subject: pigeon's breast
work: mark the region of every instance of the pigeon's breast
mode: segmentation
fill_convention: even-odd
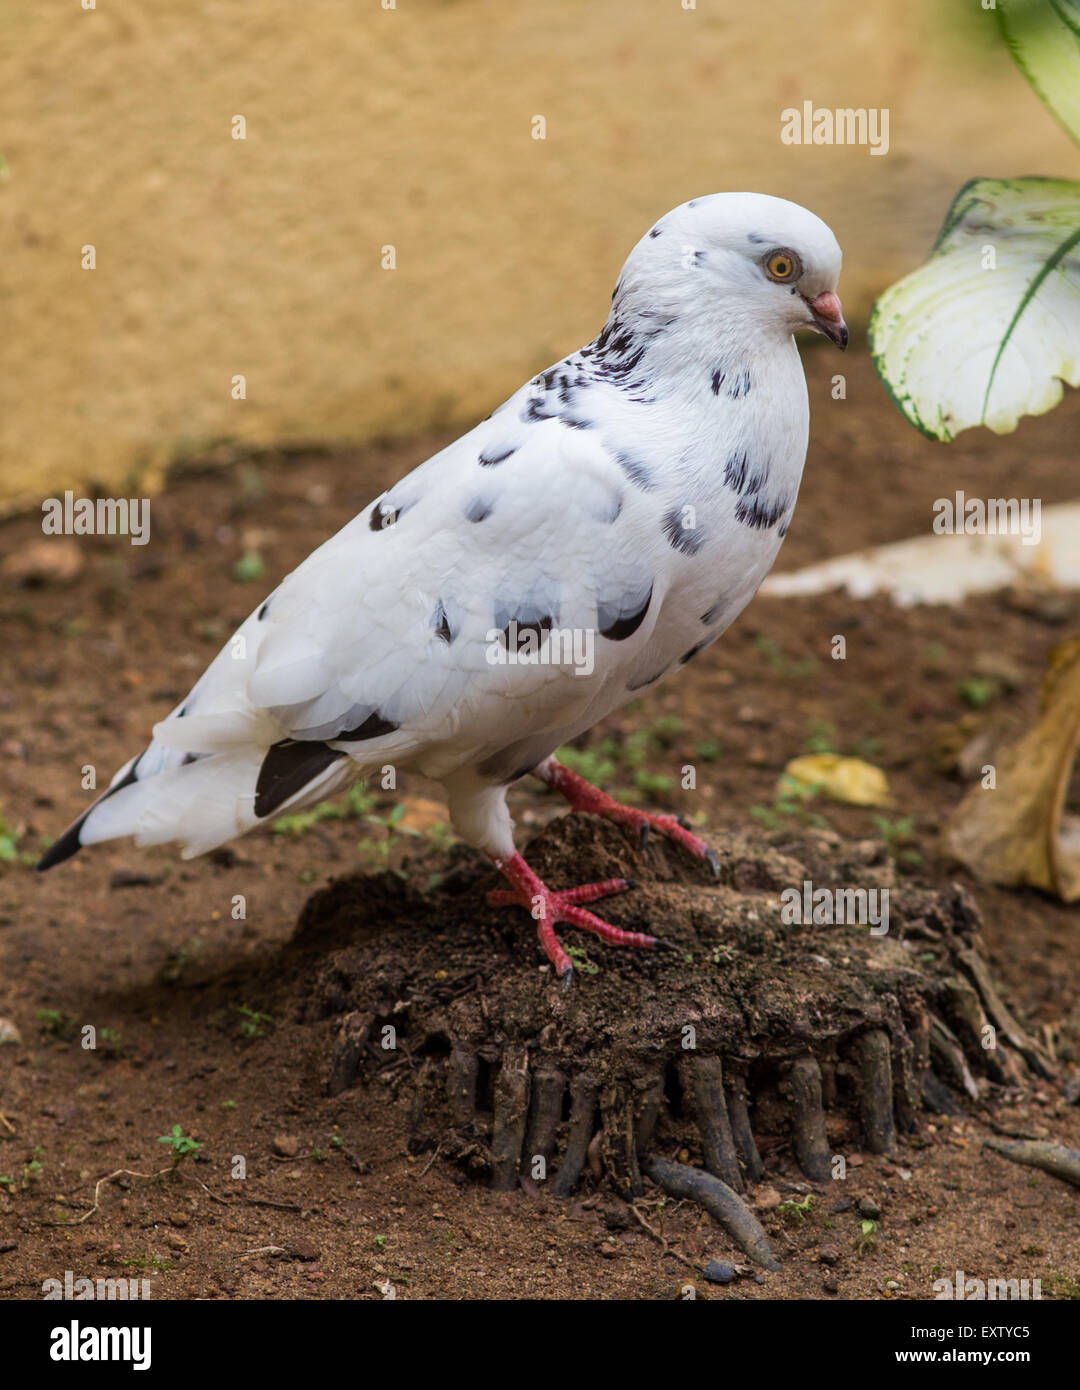
[[[669,459],[658,475],[664,480],[653,497],[649,547],[657,580],[657,619],[647,649],[637,655],[625,678],[627,697],[672,673],[719,637],[751,600],[773,564],[793,516],[806,455],[809,422],[805,380],[794,346],[771,360],[722,372],[684,415],[681,435],[673,430],[668,435]]]

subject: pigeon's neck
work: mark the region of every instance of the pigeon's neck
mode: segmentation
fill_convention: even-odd
[[[599,337],[578,355],[580,365],[594,382],[607,386],[607,443],[628,450],[648,439],[662,459],[665,488],[701,499],[745,492],[759,506],[755,514],[787,518],[799,487],[808,439],[809,407],[801,359],[792,337],[766,333],[731,316],[714,327],[630,316],[616,307]]]
[[[758,381],[764,389],[772,382],[782,391],[789,389],[794,378],[802,381],[801,363],[792,337],[757,322],[740,311],[719,306],[713,317],[680,315],[667,309],[637,309],[617,299],[601,334],[579,353],[594,379],[619,388],[634,403],[658,403],[666,399],[684,405],[703,402],[725,390],[730,395],[739,394],[747,381]]]

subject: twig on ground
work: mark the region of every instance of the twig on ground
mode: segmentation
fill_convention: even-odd
[[[651,1238],[661,1245],[661,1256],[674,1258],[696,1273],[700,1273],[698,1265],[671,1248],[667,1238],[653,1229],[634,1203],[630,1203],[629,1208],[639,1223]]]
[[[204,1190],[211,1199],[223,1205],[232,1205],[233,1203],[230,1199],[226,1199],[217,1195],[204,1183],[193,1175],[189,1173],[187,1176]]]
[[[73,1224],[80,1224],[88,1219],[99,1209],[99,1196],[102,1185],[111,1182],[120,1176],[132,1176],[143,1179],[150,1179],[164,1174],[173,1171],[171,1167],[167,1167],[149,1174],[137,1172],[133,1170],[118,1170],[98,1180],[94,1189],[94,1202],[91,1208]]]
[[[428,1162],[420,1172],[418,1176],[425,1176],[440,1155],[442,1147],[440,1143],[436,1148]]]

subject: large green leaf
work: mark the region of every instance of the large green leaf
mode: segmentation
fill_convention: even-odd
[[[956,195],[928,262],[886,290],[873,307],[869,326],[870,344],[877,372],[903,413],[925,434],[948,442],[962,430],[981,424],[1000,434],[1013,430],[1023,414],[1042,414],[1060,403],[1064,383],[1080,387],[1080,182],[1039,178],[1008,180],[975,179]]]
[[[1037,93],[1074,140],[1080,143],[1080,0],[996,0],[997,10],[1005,40],[1016,62]]]

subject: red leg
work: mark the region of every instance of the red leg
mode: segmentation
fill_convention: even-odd
[[[638,830],[640,846],[646,845],[651,830],[655,830],[681,846],[693,855],[706,861],[717,878],[720,874],[720,866],[715,852],[700,838],[688,830],[672,815],[647,812],[618,802],[552,757],[534,769],[534,774],[564,796],[574,810],[598,815]]]
[[[627,931],[604,921],[578,905],[623,891],[632,886],[630,880],[615,878],[561,891],[550,890],[517,852],[503,861],[492,857],[492,862],[513,886],[513,890],[494,890],[487,895],[492,904],[517,903],[528,908],[537,923],[539,940],[557,975],[569,985],[573,974],[572,963],[555,935],[554,924],[564,922],[590,932],[615,945],[648,948],[662,944],[656,937],[642,933]]]

